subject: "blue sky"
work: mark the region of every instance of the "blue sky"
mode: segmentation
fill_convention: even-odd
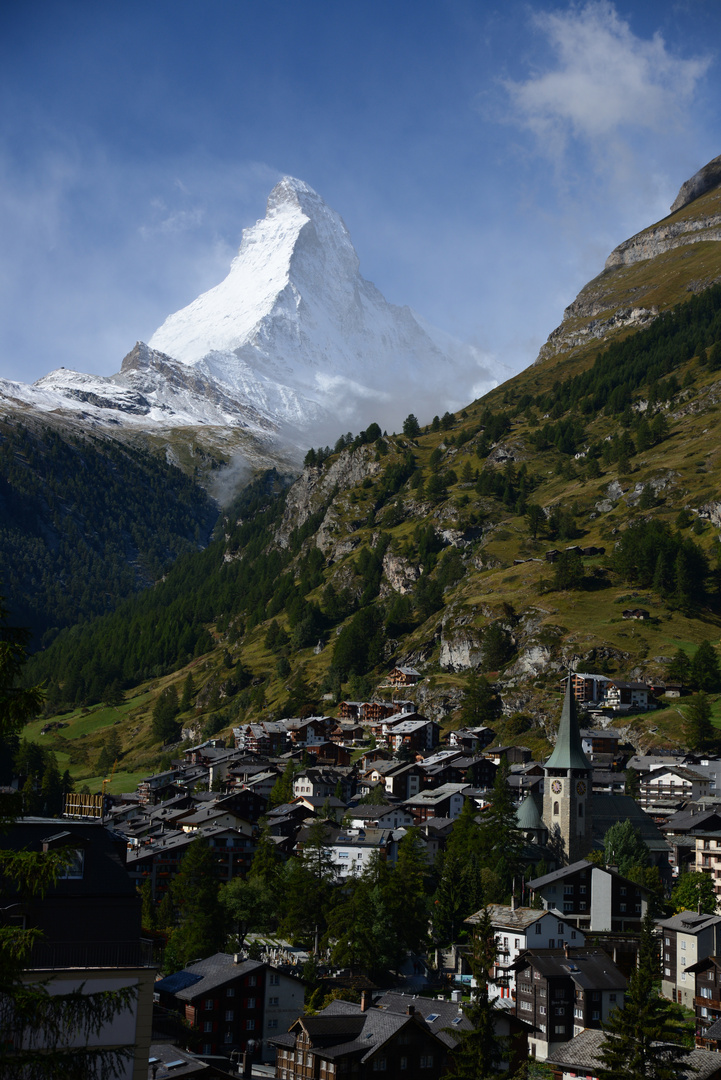
[[[138,339],[147,340],[163,319],[224,277],[244,227],[263,216],[267,193],[287,173],[309,182],[347,222],[366,276],[393,302],[410,305],[433,324],[479,346],[515,371],[527,366],[582,284],[599,272],[614,245],[666,213],[681,183],[721,150],[719,134],[721,7],[716,0],[563,3],[469,0],[92,0],[5,0],[0,18],[0,377],[31,381],[60,365],[110,375]]]

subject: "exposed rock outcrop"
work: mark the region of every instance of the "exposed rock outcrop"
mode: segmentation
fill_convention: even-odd
[[[674,213],[721,183],[721,156],[717,156],[708,163],[681,186],[678,194],[671,206],[670,211]]]
[[[307,465],[288,493],[284,515],[275,537],[282,547],[287,547],[292,530],[303,525],[310,516],[331,500],[336,489],[346,490],[359,485],[365,478],[378,476],[383,466],[375,460],[375,449],[367,444],[354,450],[348,449],[342,452],[327,470]],[[337,520],[332,513],[326,515],[325,528],[320,546],[324,551],[332,545],[332,534],[337,525]]]

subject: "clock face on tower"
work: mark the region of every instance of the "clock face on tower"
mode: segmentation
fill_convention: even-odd
[[[583,796],[586,792],[586,785],[584,781],[578,781],[576,788],[578,796]]]
[[[562,782],[558,779],[553,780],[551,785],[551,789],[554,794],[559,794],[562,790]]]

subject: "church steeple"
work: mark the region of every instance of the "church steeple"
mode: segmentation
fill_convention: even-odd
[[[592,767],[583,750],[577,715],[575,696],[572,685],[573,672],[569,669],[565,695],[559,726],[556,744],[551,756],[546,763],[546,768],[563,769],[578,769],[590,771]]]
[[[556,848],[557,857],[571,864],[587,855],[592,845],[591,797],[592,793],[592,767],[583,750],[573,687],[573,672],[569,670],[567,684],[555,747],[545,766],[543,806],[543,818],[549,834],[549,843]]]

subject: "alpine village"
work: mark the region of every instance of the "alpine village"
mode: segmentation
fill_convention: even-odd
[[[683,187],[669,216],[623,243],[571,305],[532,366],[454,414],[399,417],[395,434],[375,423],[308,452],[295,470],[283,459],[253,468],[222,507],[208,492],[230,456],[198,430],[123,434],[5,397],[0,404],[0,543],[3,599],[0,656],[1,914],[0,1077],[38,1077],[51,1051],[56,1076],[128,1078],[273,1076],[286,1080],[546,1078],[721,1078],[721,446],[721,161],[718,157]]]

